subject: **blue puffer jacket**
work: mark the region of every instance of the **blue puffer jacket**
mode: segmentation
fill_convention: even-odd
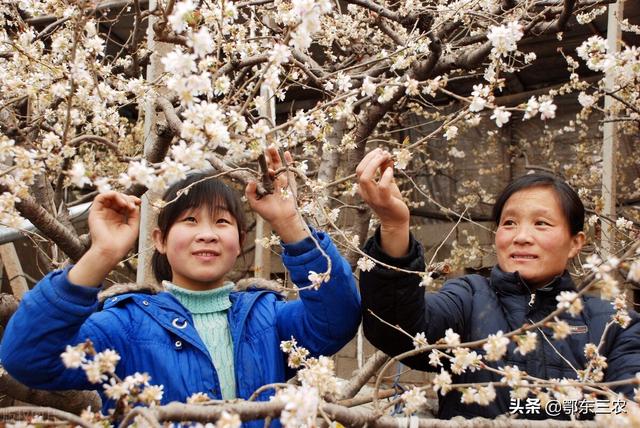
[[[95,389],[97,385],[89,384],[82,369],[65,369],[60,357],[67,344],[75,345],[90,338],[97,350],[114,349],[122,356],[115,373],[122,378],[135,372],[147,372],[151,377],[151,383],[164,385],[163,404],[173,401],[184,401],[194,393],[203,392],[216,399],[221,399],[219,381],[210,356],[195,328],[190,313],[168,292],[155,294],[130,293],[108,298],[102,310],[98,310],[98,289],[73,285],[67,279],[67,270],[51,272],[27,293],[5,331],[0,351],[3,366],[14,377],[28,386],[43,389]],[[354,336],[360,321],[360,301],[349,264],[342,258],[327,234],[314,232],[321,246],[332,260],[331,279],[317,290],[300,291],[300,299],[285,302],[276,292],[260,290],[233,292],[230,296],[232,304],[227,316],[233,340],[237,398],[248,398],[257,388],[268,383],[283,382],[294,374],[286,365],[286,356],[279,348],[280,341],[293,337],[314,356],[334,354]],[[309,271],[322,272],[326,271],[327,261],[311,238],[284,246],[283,261],[290,273],[292,281],[300,287],[309,286]],[[103,396],[104,411],[114,404]],[[271,391],[258,398],[267,401]],[[263,426],[262,422],[254,420],[255,426]]]
[[[524,324],[539,321],[557,308],[556,296],[563,291],[575,291],[575,287],[567,271],[548,285],[532,294],[517,273],[506,273],[495,266],[489,279],[478,275],[469,275],[447,281],[438,292],[425,294],[418,275],[405,273],[377,266],[371,272],[362,272],[360,278],[363,312],[363,328],[365,335],[373,345],[390,355],[396,355],[413,349],[412,339],[381,322],[369,313],[369,309],[392,325],[398,325],[412,336],[423,331],[429,343],[434,343],[445,335],[449,327],[459,334],[463,342],[480,340],[501,330],[505,333],[515,330]],[[554,340],[551,328],[541,328],[548,340],[538,332],[537,349],[524,355],[515,352],[515,344],[511,341],[504,359],[486,363],[495,368],[513,365],[537,378],[577,378],[576,370],[584,369],[587,362],[583,350],[587,343],[599,344],[607,323],[614,312],[611,303],[596,297],[584,296],[583,301],[584,310],[576,318],[565,312],[559,318],[571,325],[572,333],[564,340]],[[630,311],[631,323],[625,330],[615,325],[608,330],[601,351],[608,364],[604,381],[613,381],[630,378],[640,371],[640,318],[636,312]],[[487,406],[461,404],[461,392],[452,391],[439,399],[439,418],[447,419],[455,416],[492,418],[510,412],[509,389],[496,387],[496,400]],[[384,263],[408,270],[422,272],[425,268],[422,246],[412,237],[409,254],[401,258],[392,258],[381,250],[378,231],[365,245],[365,252]],[[501,376],[484,370],[451,376],[453,383],[465,383],[500,382]],[[428,353],[402,360],[412,368],[428,371],[441,371],[428,363]],[[520,418],[541,419],[559,416],[546,414],[543,408],[540,413],[520,414]],[[629,397],[633,397],[633,385],[629,384],[616,389]],[[480,354],[485,354],[481,348],[475,350]],[[559,418],[569,418],[563,412]]]

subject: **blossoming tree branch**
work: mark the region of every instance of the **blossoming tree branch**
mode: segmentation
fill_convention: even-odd
[[[629,323],[624,287],[640,284],[638,241],[640,182],[637,176],[640,158],[631,155],[618,160],[618,216],[603,215],[601,187],[603,169],[598,125],[615,122],[621,139],[637,134],[640,121],[640,54],[637,47],[623,42],[614,50],[600,33],[582,39],[574,49],[557,49],[566,80],[523,97],[502,95],[514,85],[512,76],[539,63],[536,41],[560,41],[570,32],[592,27],[615,0],[432,0],[395,2],[362,0],[155,1],[11,0],[0,5],[0,225],[21,228],[28,219],[38,230],[26,233],[39,249],[39,259],[46,271],[79,259],[90,246],[88,235],[79,233],[71,221],[69,209],[113,189],[133,195],[157,195],[192,170],[207,169],[242,184],[263,178],[257,159],[268,145],[295,152],[297,161],[283,169],[294,171],[302,184],[297,199],[299,214],[329,229],[356,270],[367,272],[377,265],[399,270],[365,254],[359,247],[376,222],[357,195],[355,168],[369,150],[381,146],[392,152],[401,194],[416,216],[482,226],[484,208],[494,202],[495,192],[474,179],[455,184],[455,194],[446,202],[425,185],[431,180],[453,177],[458,163],[497,152],[499,132],[523,120],[544,128],[540,136],[510,147],[507,161],[479,173],[486,178],[502,173],[516,159],[524,159],[527,170],[550,170],[568,180],[586,203],[590,238],[595,245],[604,225],[615,228],[614,252],[600,253],[596,244],[576,268],[585,285],[576,293],[562,293],[552,317],[511,332],[499,332],[478,343],[464,343],[452,329],[438,344],[428,343],[424,335],[410,335],[418,352],[441,370],[429,384],[403,393],[379,387],[388,358],[377,353],[349,382],[338,384],[330,358],[311,359],[293,340],[281,344],[292,368],[298,369],[297,384],[272,385],[273,402],[212,403],[204,397],[192,397],[191,404],[144,408],[160,401],[163,391],[141,373],[122,380],[113,375],[119,355],[95,352],[87,342],[62,354],[66,367],[85,371],[89,380],[103,384],[107,394],[120,402],[119,414],[107,417],[86,411],[81,417],[61,411],[41,414],[85,427],[104,420],[157,426],[166,421],[188,420],[237,427],[242,419],[277,418],[286,426],[315,426],[316,418],[345,425],[396,426],[381,401],[393,395],[408,416],[425,404],[427,390],[442,394],[457,388],[465,403],[489,404],[497,387],[512,387],[514,398],[524,399],[532,393],[541,401],[611,394],[601,375],[607,364],[596,346],[584,350],[590,366],[574,380],[533,378],[511,366],[496,369],[483,362],[501,359],[512,340],[523,356],[537,345],[539,327],[552,327],[554,339],[566,339],[570,326],[557,318],[562,312],[581,313],[580,295],[595,289],[615,306],[612,322],[624,327]],[[437,249],[420,275],[423,287],[438,288],[441,276],[493,253],[469,234],[444,262],[436,263]],[[528,161],[538,150],[553,155],[550,142],[570,135],[573,160],[539,165]],[[455,385],[450,374],[492,369],[504,377],[501,384]],[[640,36],[640,26],[621,15],[615,17],[624,36]],[[559,123],[560,101],[571,98],[577,113],[567,122]],[[628,420],[639,419],[638,393],[625,399]],[[359,401],[352,397],[375,375],[376,393]],[[487,134],[475,148],[462,143],[473,131]],[[264,113],[273,101],[281,108],[275,121]],[[366,400],[375,402],[374,411],[350,409]],[[327,281],[323,273],[309,272],[315,287]],[[265,237],[256,244],[275,248],[279,239]],[[123,20],[131,23],[124,38],[116,31]],[[137,252],[123,262],[134,271]],[[484,356],[471,349],[483,348]]]

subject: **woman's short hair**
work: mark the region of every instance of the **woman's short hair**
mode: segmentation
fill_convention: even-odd
[[[206,173],[192,173],[182,180],[175,183],[168,188],[162,199],[169,203],[160,210],[157,221],[157,226],[160,230],[162,239],[165,240],[171,228],[181,214],[186,210],[206,206],[209,210],[212,217],[220,210],[226,210],[235,218],[241,245],[246,234],[246,218],[240,198],[237,193],[222,181]],[[162,254],[156,249],[153,254],[151,264],[155,278],[160,282],[164,280],[172,280],[172,271],[166,255]],[[179,192],[189,186],[191,187],[178,196]]]
[[[559,178],[549,174],[543,173],[532,173],[515,179],[506,186],[498,197],[493,207],[493,211],[492,216],[496,224],[499,225],[501,214],[508,199],[516,192],[527,189],[537,187],[551,188],[557,196],[570,229],[572,237],[584,229],[584,223],[585,211],[584,206],[578,195],[566,182]]]

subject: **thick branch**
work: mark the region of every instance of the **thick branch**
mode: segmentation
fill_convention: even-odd
[[[54,418],[60,420],[69,422],[73,425],[79,426],[83,428],[92,428],[92,424],[85,421],[78,416],[64,411],[49,407],[15,406],[17,407],[9,407],[0,409],[0,419],[4,422],[13,420],[18,421],[24,421],[27,417],[40,416],[49,420]]]
[[[558,32],[563,31],[568,22],[572,15],[575,5],[575,0],[564,0],[563,8],[561,12],[555,21],[551,24],[541,23],[537,25],[530,31],[534,34],[543,33],[554,33]]]
[[[201,406],[173,403],[150,410],[160,422],[177,421],[191,421],[205,423],[212,423],[217,421],[223,411],[238,414],[243,421],[268,418],[278,418],[284,406],[281,402],[243,402],[241,403],[230,403],[220,406]],[[548,421],[505,419],[501,418],[494,420],[481,418],[459,421],[414,418],[417,425],[410,425],[426,428],[447,428],[472,427],[495,428],[507,426],[519,428],[575,427],[576,423],[572,421]],[[339,422],[345,426],[355,427],[396,428],[404,422],[408,427],[409,421],[389,416],[382,416],[370,410],[362,408],[349,408],[335,404],[325,404],[321,405],[322,411],[331,419]],[[581,421],[579,426],[587,428],[596,428],[595,422],[587,421]]]
[[[268,61],[268,55],[263,54],[250,57],[243,60],[236,60],[230,59],[225,65],[218,69],[214,76],[213,75],[212,80],[221,75],[226,74],[232,71],[240,69],[246,67],[251,67],[258,64]]]
[[[18,300],[12,294],[0,293],[0,324],[1,328],[6,326],[10,318],[17,309],[18,305]]]
[[[97,393],[93,391],[44,391],[29,388],[16,380],[5,371],[0,377],[0,393],[7,395],[14,399],[39,406],[51,407],[75,414],[79,414],[89,406],[95,411],[101,409],[101,401]]]
[[[20,202],[16,203],[16,207],[20,214],[28,220],[47,237],[53,241],[62,251],[74,261],[76,261],[83,255],[87,248],[81,242],[75,232],[70,230],[64,226],[55,218],[34,200],[30,197],[22,198]],[[4,186],[0,186],[0,191],[8,191]]]
[[[397,12],[392,11],[381,5],[368,0],[347,0],[347,3],[357,4],[357,5],[373,11],[379,15],[391,20],[401,23],[410,19],[415,22],[416,17],[405,17],[401,15]]]
[[[354,397],[360,390],[377,371],[383,365],[391,358],[381,351],[376,351],[367,361],[362,368],[358,370],[345,387],[341,395],[341,399],[346,399]]]

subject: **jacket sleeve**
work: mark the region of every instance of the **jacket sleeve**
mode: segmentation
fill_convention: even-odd
[[[15,378],[29,387],[43,389],[96,389],[97,385],[89,383],[83,369],[67,369],[62,362],[61,355],[65,350],[67,345],[76,345],[90,338],[97,352],[110,347],[110,343],[98,324],[88,321],[89,316],[96,311],[98,305],[97,296],[99,289],[78,286],[69,282],[67,276],[69,268],[49,273],[32,290],[25,294],[16,312],[9,321],[0,345],[0,357],[3,367]]]
[[[606,347],[607,351],[604,355],[607,356],[607,361],[608,365],[605,371],[604,381],[607,382],[627,379],[635,377],[637,373],[640,373],[640,316],[634,311],[629,311],[632,318],[632,321],[628,327],[624,329],[618,326],[615,326],[616,333],[610,345]],[[630,400],[634,400],[634,388],[638,386],[632,383],[614,388],[617,393],[622,393]]]
[[[350,266],[341,255],[327,234],[311,229],[315,239],[331,261],[330,280],[322,284],[317,290],[312,288],[301,291],[299,300],[285,302],[280,300],[277,304],[277,328],[281,340],[289,340],[293,336],[301,346],[305,347],[313,356],[334,354],[354,337],[360,322],[360,300]],[[313,240],[309,237],[296,243],[283,245],[283,263],[290,273],[292,281],[300,288],[309,286],[311,282],[308,278],[310,271],[323,274],[327,269],[327,260]]]
[[[370,271],[360,273],[360,288],[362,295],[363,323],[364,334],[373,345],[389,355],[394,356],[413,349],[413,340],[400,331],[381,322],[378,317],[393,325],[398,326],[413,337],[418,333],[424,332],[428,342],[432,344],[444,336],[446,330],[450,328],[464,337],[466,320],[471,312],[472,298],[472,290],[469,284],[461,278],[448,281],[438,292],[425,294],[425,290],[420,285],[421,279],[418,274],[406,273],[377,265]],[[373,258],[391,266],[412,271],[425,272],[423,248],[411,234],[409,251],[406,256],[395,258],[388,255],[382,250],[380,243],[380,229],[365,244],[364,251]],[[427,355],[419,355],[402,360],[404,364],[416,369],[429,371],[437,369],[429,365]]]

